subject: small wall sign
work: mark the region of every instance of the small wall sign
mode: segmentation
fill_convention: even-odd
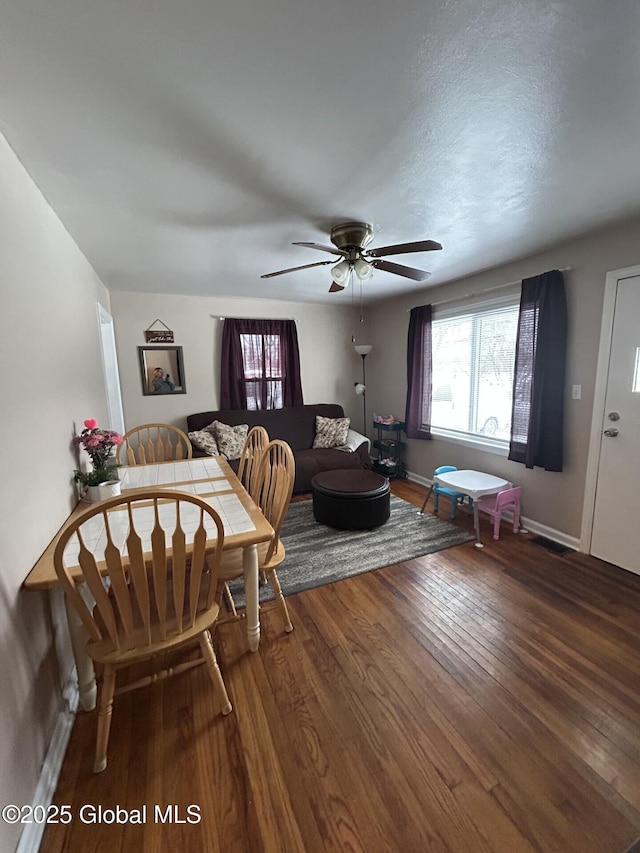
[[[174,333],[161,321],[157,317],[144,333],[146,343],[174,343]],[[162,330],[156,329],[155,331],[152,327],[157,323],[160,323],[165,328]]]

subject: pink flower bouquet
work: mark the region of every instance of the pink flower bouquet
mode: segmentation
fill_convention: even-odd
[[[117,466],[108,462],[114,447],[121,444],[123,440],[123,436],[115,431],[98,429],[98,420],[88,419],[83,422],[85,428],[74,440],[75,445],[84,447],[90,458],[93,466],[92,472],[87,472],[76,470],[74,476],[75,481],[85,486],[94,486],[117,478]]]

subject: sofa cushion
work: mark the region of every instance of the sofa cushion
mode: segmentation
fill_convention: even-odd
[[[248,424],[244,424],[232,426],[215,420],[212,425],[215,437],[220,454],[229,460],[239,459],[248,433]]]
[[[194,446],[203,451],[208,455],[213,456],[219,455],[219,448],[215,436],[212,431],[206,429],[204,430],[192,431],[188,433],[188,437]]]
[[[340,446],[346,444],[350,419],[345,417],[337,418],[329,418],[321,416],[316,416],[316,432],[313,444],[313,449],[322,448],[326,449]]]

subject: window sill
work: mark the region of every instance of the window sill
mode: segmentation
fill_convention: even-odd
[[[432,427],[430,432],[434,438],[480,451],[502,456],[507,458],[509,450],[509,442],[505,440],[486,438],[488,437],[464,435],[443,429]]]

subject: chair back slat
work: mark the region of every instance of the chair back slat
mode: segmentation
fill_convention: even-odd
[[[112,498],[78,516],[61,536],[54,551],[54,564],[65,591],[79,612],[92,640],[110,641],[116,650],[126,650],[180,634],[195,623],[199,613],[213,605],[210,580],[215,586],[224,542],[224,528],[218,513],[199,496],[154,488]],[[95,612],[86,604],[78,588],[79,582],[85,582],[96,603]],[[73,580],[70,566],[81,567],[82,580]],[[104,544],[90,546],[96,539]]]
[[[129,563],[129,571],[132,581],[132,587],[134,592],[140,618],[145,631],[147,642],[151,643],[151,605],[148,574],[144,556],[143,540],[134,526],[131,505],[128,506],[130,527],[126,540],[126,546]],[[125,633],[126,639],[132,642],[132,638]]]
[[[126,458],[128,465],[143,465],[175,460],[192,459],[192,445],[186,433],[177,427],[168,424],[158,423],[139,425],[126,432],[116,452],[116,462],[121,465],[121,459]]]
[[[167,588],[168,566],[165,531],[160,523],[157,500],[154,504],[154,525],[151,535],[153,589],[157,615],[161,633],[162,639],[166,638],[165,630],[167,615]]]
[[[133,611],[128,583],[128,576],[122,558],[121,552],[113,542],[111,528],[107,514],[104,514],[107,542],[105,549],[105,562],[108,568],[111,587],[117,608],[117,612],[124,627],[125,636],[133,635],[134,622]],[[117,644],[120,640],[114,640]]]
[[[189,602],[188,613],[190,626],[194,624],[197,612],[199,596],[200,592],[205,564],[206,550],[206,533],[201,515],[200,525],[194,535],[194,539],[189,582]]]
[[[292,495],[295,477],[295,461],[290,446],[282,440],[274,440],[268,444],[262,456],[256,479],[256,493],[255,498],[263,513],[275,531],[275,536],[271,542],[265,558],[265,563],[269,561],[278,547],[280,532]]]
[[[184,625],[183,621],[186,593],[185,585],[188,575],[188,570],[186,538],[182,525],[182,520],[176,507],[178,513],[172,538],[172,546],[173,562],[172,566],[173,582],[173,614],[179,624],[179,629],[183,630]]]
[[[116,619],[109,601],[108,594],[102,582],[95,557],[86,547],[82,536],[78,533],[78,539],[80,543],[80,550],[78,556],[78,562],[82,569],[86,580],[87,586],[103,619],[104,625],[116,647],[119,648],[119,634]]]
[[[262,455],[269,442],[269,437],[266,429],[261,426],[256,426],[249,431],[242,450],[238,470],[238,478],[242,483],[247,492],[253,497],[255,497],[255,482]]]

